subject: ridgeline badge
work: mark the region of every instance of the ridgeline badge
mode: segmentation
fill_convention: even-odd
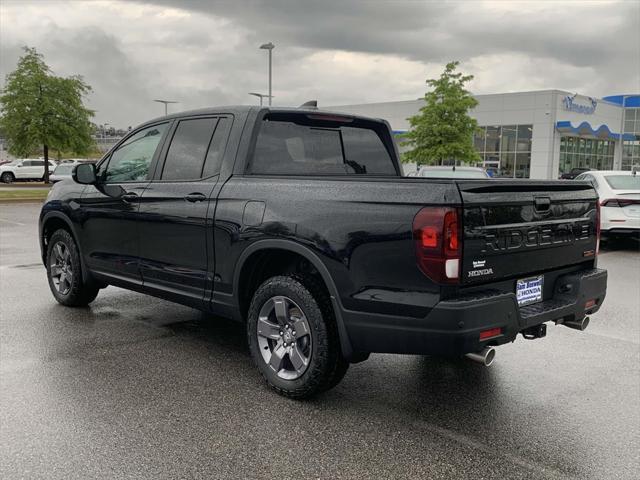
[[[596,111],[597,101],[593,98],[589,96],[590,105],[585,105],[574,103],[576,95],[571,96],[565,96],[563,99],[563,105],[565,110],[571,111],[576,113],[587,114],[592,114]]]

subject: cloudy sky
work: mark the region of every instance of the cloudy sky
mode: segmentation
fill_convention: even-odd
[[[96,121],[120,127],[134,125],[162,113],[162,106],[151,101],[158,98],[181,101],[172,108],[182,110],[212,105],[257,103],[247,92],[267,90],[267,53],[257,47],[268,40],[276,44],[274,55],[274,104],[297,105],[313,98],[326,105],[414,99],[424,94],[424,79],[438,75],[448,60],[459,59],[463,70],[476,76],[470,88],[475,94],[557,88],[595,96],[640,91],[640,1],[461,1],[449,2],[325,0],[313,2],[268,0],[258,1],[200,1],[196,0],[116,1],[56,1],[0,0],[0,79],[14,68],[23,44],[37,48],[57,75],[82,74],[94,90],[87,101],[96,111]]]

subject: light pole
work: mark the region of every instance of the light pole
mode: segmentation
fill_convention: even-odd
[[[272,51],[276,46],[271,42],[260,45],[260,49],[268,50],[268,74],[269,76],[268,87],[269,107],[272,103]]]
[[[255,96],[259,98],[260,100],[260,106],[263,106],[263,98],[267,98],[268,96],[270,99],[270,96],[266,94],[264,94],[253,92],[249,92],[249,95]]]
[[[164,104],[165,116],[166,116],[168,111],[167,109],[167,105],[169,104],[180,103],[176,101],[163,100],[159,99],[155,99],[152,101]]]

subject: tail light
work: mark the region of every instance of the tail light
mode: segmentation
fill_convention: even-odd
[[[460,275],[461,246],[461,227],[459,210],[454,208],[440,207],[425,207],[416,214],[413,223],[413,235],[418,266],[425,275],[437,283],[459,283]]]
[[[628,199],[613,199],[606,199],[601,202],[600,201],[600,205],[606,207],[625,207],[631,205],[640,204],[640,200]]]
[[[599,251],[600,244],[601,228],[601,205],[597,200],[596,203],[596,255],[598,255]]]

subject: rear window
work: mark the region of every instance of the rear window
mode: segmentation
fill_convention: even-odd
[[[612,189],[619,190],[640,190],[640,178],[636,175],[609,175],[605,176],[605,179]]]
[[[249,172],[257,174],[308,175],[342,175],[357,174],[380,175],[397,175],[392,158],[381,136],[387,128],[382,124],[351,119],[344,122],[336,121],[315,120],[306,115],[272,114],[263,121],[256,142],[254,153]]]

